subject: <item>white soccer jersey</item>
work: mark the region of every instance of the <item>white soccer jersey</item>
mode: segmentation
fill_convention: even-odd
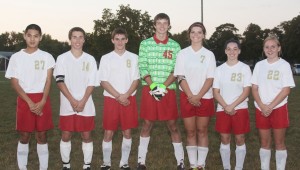
[[[192,48],[191,46],[188,47],[180,51],[177,57],[176,62],[174,73],[174,76],[182,75],[185,76],[186,80],[191,91],[194,95],[198,94],[203,86],[207,78],[213,78],[216,65],[215,57],[213,53],[204,47],[202,47],[199,51],[195,52]],[[209,99],[213,98],[212,89],[213,88],[210,88],[207,93],[202,98]],[[182,91],[181,87],[179,87],[181,91]]]
[[[9,79],[14,78],[18,79],[20,87],[26,92],[24,93],[42,93],[44,90],[45,85],[47,76],[47,72],[49,68],[54,68],[55,64],[55,61],[52,55],[44,51],[38,49],[38,50],[31,54],[27,53],[23,49],[18,52],[12,55],[10,59],[8,67],[6,72],[5,77]]]
[[[261,61],[256,64],[254,69],[252,78],[251,79],[251,83],[257,85],[258,87],[258,92],[261,99],[263,103],[267,105],[271,103],[284,87],[288,87],[292,88],[296,86],[295,85],[291,69],[290,64],[283,59],[280,58],[279,60],[274,63],[270,64],[268,63],[267,59]],[[288,96],[282,102],[277,105],[274,109],[282,106],[287,103]],[[256,102],[254,102],[256,108],[260,109],[258,106]]]
[[[85,93],[88,86],[97,86],[96,78],[97,68],[96,62],[94,57],[84,52],[79,58],[75,58],[71,52],[69,51],[65,53],[58,56],[54,73],[54,78],[58,75],[65,75],[64,81],[69,91],[76,100],[81,100]],[[87,101],[83,112],[74,113],[73,109],[70,103],[66,97],[60,91],[60,115],[64,116],[71,115],[75,114],[83,116],[95,116],[95,108],[91,95]]]
[[[98,72],[98,77],[99,83],[102,81],[106,81],[110,83],[114,89],[116,89],[119,93],[123,94],[127,92],[129,89],[133,81],[139,79],[140,77],[138,67],[138,56],[135,54],[128,51],[124,51],[126,52],[121,56],[120,56],[115,52],[113,51],[101,57],[101,59],[100,64]],[[108,96],[114,98],[114,97],[105,90],[104,90],[103,94],[104,96]],[[136,91],[131,95],[135,95]]]
[[[243,90],[243,88],[252,86],[251,85],[251,71],[249,66],[241,62],[238,62],[238,63],[232,66],[230,66],[226,63],[224,63],[218,67],[216,69],[214,78],[213,87],[220,90],[220,94],[224,100],[227,104],[231,104],[242,94]],[[245,100],[235,107],[235,110],[248,108],[248,98],[245,99]],[[223,107],[219,104],[218,103],[217,110],[218,111],[224,111]]]

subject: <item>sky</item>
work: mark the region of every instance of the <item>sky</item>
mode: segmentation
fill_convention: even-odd
[[[194,22],[201,21],[201,0],[0,0],[0,34],[7,32],[23,32],[27,25],[34,23],[41,26],[43,33],[49,34],[54,39],[61,41],[68,41],[67,35],[69,30],[73,27],[77,26],[82,27],[85,31],[89,33],[93,32],[94,20],[100,20],[104,8],[111,9],[114,14],[121,4],[125,5],[129,4],[131,8],[139,10],[143,13],[147,11],[152,18],[157,14],[162,12],[168,14],[170,18],[172,29],[169,31],[173,34],[180,33],[185,30]],[[209,0],[203,0],[203,22],[207,30],[207,38],[209,38],[219,25],[227,23],[232,23],[239,29],[238,33],[242,34],[250,23],[257,24],[263,29],[267,28],[271,29],[277,26],[284,21],[289,21],[300,14],[300,0]]]

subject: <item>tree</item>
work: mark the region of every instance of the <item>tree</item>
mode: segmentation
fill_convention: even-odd
[[[53,55],[54,59],[55,58],[59,57],[57,56],[69,50],[70,48],[67,42],[59,42],[58,40],[54,39],[49,35],[47,34],[43,34],[42,36],[42,40],[39,45],[39,48],[48,52]]]
[[[113,45],[111,42],[111,34],[114,29],[118,27],[122,27],[127,30],[129,40],[126,46],[128,50],[134,53],[138,53],[139,44],[142,40],[147,38],[153,35],[153,21],[147,11],[143,13],[139,10],[131,9],[129,5],[123,6],[125,5],[120,5],[120,9],[118,10],[116,14],[112,14],[111,9],[104,9],[102,15],[102,19],[94,21],[95,25],[94,26],[94,32],[88,36],[87,44],[92,46],[88,47],[89,52],[97,58],[113,50]]]
[[[182,49],[189,46],[190,45],[190,41],[187,34],[187,31],[186,30],[182,32],[177,34],[172,35],[172,38],[179,43]]]
[[[226,41],[232,38],[238,40],[240,40],[240,36],[241,35],[237,34],[238,29],[233,25],[235,24],[225,23],[227,24],[223,24],[217,27],[215,32],[213,33],[208,42],[208,47],[215,55],[217,60],[220,61],[224,61],[226,60],[226,56],[224,50],[224,45]]]
[[[300,61],[300,19],[300,15],[297,16],[290,21],[283,22],[278,26],[283,30],[284,34],[284,35],[281,42],[283,54],[283,58],[284,58],[291,63],[299,63]]]
[[[241,60],[246,60],[252,63],[254,67],[255,63],[261,59],[262,59],[262,46],[264,37],[264,33],[258,25],[251,23],[247,26],[247,27],[243,34],[244,37],[242,41],[242,51]]]

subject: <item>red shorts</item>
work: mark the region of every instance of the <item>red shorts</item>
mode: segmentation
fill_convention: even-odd
[[[267,117],[263,116],[261,111],[258,109],[256,109],[256,127],[259,129],[271,129],[269,128],[278,129],[285,128],[289,127],[289,120],[287,104],[284,105],[274,110],[273,110],[271,114]]]
[[[136,101],[136,97],[135,96],[131,96],[127,99],[129,99],[130,103],[127,107],[122,105],[114,99],[110,97],[104,97],[103,118],[103,129],[108,130],[118,130],[119,125],[119,123],[122,130],[125,130],[137,127],[138,125],[138,113]]]
[[[46,131],[53,128],[52,115],[52,111],[51,106],[50,99],[48,96],[42,111],[43,115],[39,116],[34,113],[30,111],[30,109],[28,105],[24,100],[19,97],[18,96],[17,101],[16,130],[24,132],[42,131]],[[41,101],[42,97],[43,97],[43,93],[34,93],[30,94],[26,94],[32,101],[36,103],[40,101]]]
[[[209,117],[214,115],[215,110],[214,99],[200,99],[201,104],[200,107],[194,106],[191,104],[189,102],[185,93],[181,91],[180,94],[180,106],[181,116],[182,118],[186,118],[195,116],[204,117]]]
[[[62,132],[63,131],[78,132],[86,132],[91,131],[93,130],[95,126],[94,119],[96,117],[92,116],[82,116],[74,114],[75,115],[64,116],[60,116],[59,121],[59,130],[60,128]]]
[[[140,118],[147,120],[174,120],[178,118],[178,110],[176,100],[176,94],[175,90],[168,89],[167,88],[168,92],[160,101],[156,101],[149,93],[150,89],[149,86],[143,86],[142,91],[140,114]]]
[[[231,132],[236,135],[240,134],[244,134],[250,131],[250,122],[248,109],[238,109],[240,110],[235,110],[237,111],[235,115],[230,115],[224,112],[225,111],[216,112],[216,124],[215,128],[219,133],[223,133],[230,134]]]

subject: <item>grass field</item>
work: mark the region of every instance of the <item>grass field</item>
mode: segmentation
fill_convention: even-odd
[[[0,72],[0,125],[0,169],[17,170],[16,152],[18,139],[18,135],[15,129],[15,117],[16,95],[10,86],[9,81],[4,78],[4,72]],[[156,122],[151,135],[151,140],[149,146],[149,150],[146,163],[149,170],[172,170],[176,169],[176,162],[173,153],[173,147],[166,126],[163,122]],[[292,89],[289,99],[290,127],[287,131],[286,143],[288,151],[288,156],[286,170],[300,170],[299,154],[300,150],[300,109],[299,105],[300,97],[300,77],[294,77],[297,87]],[[59,93],[54,83],[51,90],[51,99],[53,111],[53,117],[55,128],[48,132],[48,139],[50,155],[49,166],[49,170],[56,170],[61,169],[62,165],[59,152],[60,132],[57,127],[58,123],[59,107]],[[249,106],[250,104],[251,126],[251,132],[246,136],[247,153],[244,165],[244,170],[258,170],[260,167],[259,154],[259,141],[257,131],[255,127],[253,100],[250,96]],[[93,95],[97,111],[96,122],[96,128],[93,132],[94,146],[94,151],[92,165],[92,169],[99,169],[102,162],[102,148],[101,150],[103,136],[102,123],[102,116],[101,116],[103,104],[102,103],[103,97],[101,88],[96,88]],[[219,153],[219,147],[220,143],[219,136],[214,130],[215,118],[212,118],[209,129],[209,138],[210,142],[209,149],[209,153],[206,161],[208,170],[222,170],[222,165]],[[82,169],[83,161],[81,146],[81,140],[79,134],[74,134],[72,141],[71,164],[73,170],[78,170]],[[113,140],[112,168],[114,170],[118,169],[120,157],[120,149],[122,136],[120,132],[117,132]],[[28,165],[28,170],[37,170],[39,166],[36,150],[36,144],[33,134],[30,144],[30,149]],[[132,150],[129,163],[132,168],[136,166],[139,135],[140,128],[133,129],[133,141]],[[235,143],[231,143],[231,164],[233,168],[235,164]],[[184,145],[185,145],[185,134],[182,119],[177,122],[180,126]],[[275,163],[274,148],[272,151],[271,169],[275,170]],[[186,162],[188,166],[187,154],[185,154]],[[138,90],[138,103],[140,98]]]

